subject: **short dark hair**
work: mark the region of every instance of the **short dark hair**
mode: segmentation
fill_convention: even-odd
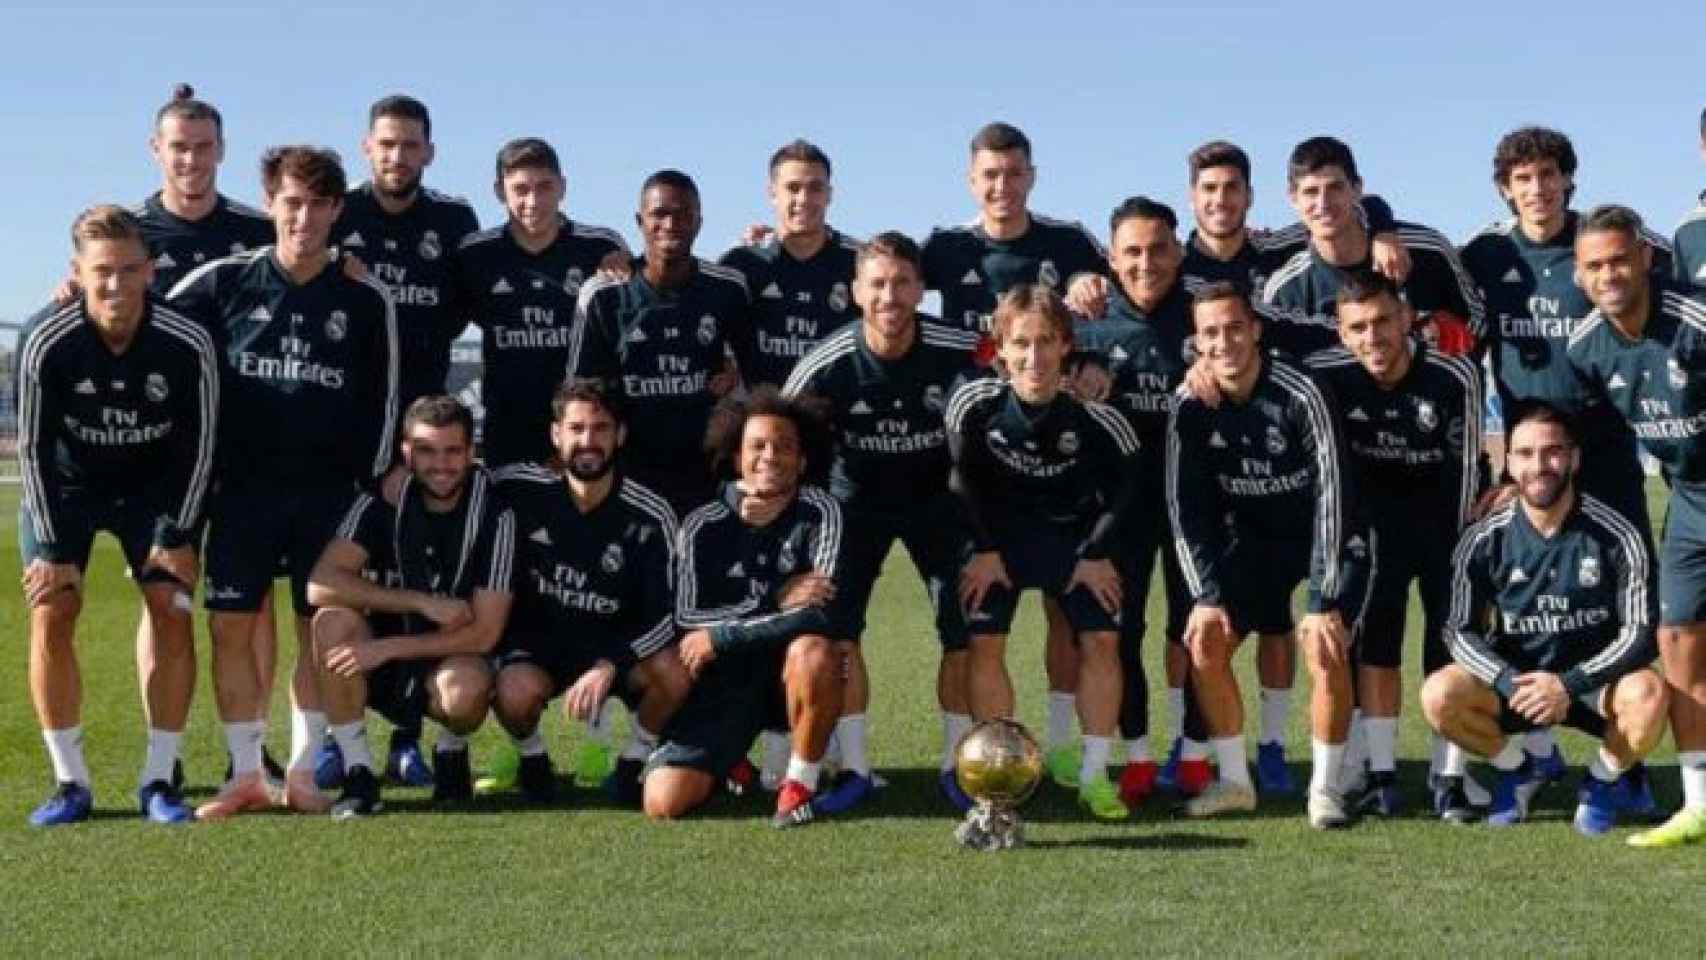
[[[1339,288],[1336,293],[1335,302],[1340,305],[1351,303],[1365,303],[1383,296],[1389,296],[1396,300],[1402,301],[1397,287],[1390,278],[1368,267],[1359,267],[1344,274]]]
[[[1203,170],[1225,166],[1235,167],[1240,173],[1246,185],[1251,184],[1251,164],[1247,153],[1236,145],[1224,140],[1214,140],[1201,145],[1192,151],[1187,158],[1189,174],[1189,183],[1194,186]]]
[[[1193,325],[1198,308],[1207,304],[1224,301],[1232,301],[1238,303],[1248,319],[1255,321],[1260,319],[1252,306],[1248,295],[1240,286],[1230,281],[1215,281],[1203,285],[1192,291],[1191,313]]]
[[[696,204],[700,202],[700,193],[694,180],[686,173],[674,168],[666,168],[655,172],[648,176],[642,184],[640,194],[642,201],[645,194],[655,187],[667,187],[684,192],[692,196]]]
[[[470,409],[454,396],[442,395],[424,395],[411,402],[404,413],[401,430],[402,439],[407,440],[415,427],[422,425],[435,428],[442,428],[454,425],[462,427],[465,439],[471,443],[474,437],[474,418]]]
[[[856,258],[856,269],[868,261],[880,257],[885,257],[902,261],[911,265],[919,279],[923,279],[922,257],[921,250],[917,243],[903,232],[890,230],[876,234],[860,246]]]
[[[826,153],[818,146],[804,139],[796,138],[776,150],[771,156],[768,167],[769,174],[773,176],[780,165],[789,161],[820,165],[827,176],[832,175],[831,163]]]
[[[420,100],[401,94],[393,94],[380,99],[371,106],[369,113],[369,129],[381,118],[418,122],[422,124],[424,140],[431,141],[431,121],[428,109]]]
[[[1530,399],[1516,401],[1507,413],[1507,436],[1513,435],[1518,426],[1528,422],[1556,424],[1562,429],[1572,447],[1577,446],[1579,442],[1574,419],[1567,411],[1546,401]]]
[[[743,397],[732,394],[724,397],[713,411],[707,426],[704,448],[713,472],[731,477],[736,474],[745,425],[755,416],[773,416],[790,420],[796,429],[807,468],[804,482],[820,482],[827,476],[832,456],[832,443],[828,402],[810,393],[785,398],[774,385],[764,383]]]
[[[1577,227],[1577,236],[1592,232],[1621,232],[1633,240],[1642,241],[1643,222],[1638,213],[1626,206],[1615,204],[1603,204],[1593,208],[1583,215]]]
[[[1024,133],[1014,126],[1005,122],[996,121],[987,124],[976,132],[970,142],[970,153],[974,155],[980,151],[1003,152],[1011,150],[1021,150],[1028,164],[1032,157],[1031,143]]]
[[[194,88],[189,83],[180,83],[174,87],[171,99],[158,109],[155,122],[156,128],[166,119],[191,120],[207,120],[213,123],[220,139],[223,135],[222,117],[218,110],[209,103],[195,98]]]
[[[1074,341],[1074,319],[1062,296],[1047,284],[1019,284],[1006,290],[999,298],[991,320],[991,339],[998,344],[1004,340],[1013,322],[1020,316],[1034,314],[1047,320],[1054,331],[1068,344]]]
[[[1132,219],[1140,219],[1164,222],[1171,231],[1177,231],[1178,219],[1172,208],[1165,204],[1141,195],[1127,198],[1115,207],[1110,215],[1109,228],[1111,234],[1116,231],[1123,222]]]
[[[302,181],[317,196],[342,200],[347,190],[347,181],[340,157],[333,149],[304,145],[288,145],[269,148],[264,152],[260,163],[262,184],[266,195],[271,196],[279,190],[286,176]]]
[[[77,216],[70,229],[74,251],[80,253],[87,242],[96,241],[135,240],[147,254],[147,245],[143,237],[141,222],[135,214],[121,206],[113,204],[99,204],[85,210]]]
[[[1361,180],[1352,151],[1344,142],[1330,136],[1316,136],[1303,141],[1294,148],[1288,161],[1288,186],[1294,187],[1301,178],[1318,172],[1330,166],[1338,166],[1352,184],[1360,184]]]
[[[623,406],[621,390],[614,390],[602,380],[592,379],[570,379],[560,384],[554,392],[551,401],[552,418],[555,423],[562,420],[571,404],[578,402],[589,403],[604,410],[618,426],[626,423],[626,412]]]
[[[511,139],[501,147],[496,156],[496,179],[500,185],[505,176],[518,169],[531,168],[545,169],[559,177],[563,175],[558,155],[547,141],[533,137]]]

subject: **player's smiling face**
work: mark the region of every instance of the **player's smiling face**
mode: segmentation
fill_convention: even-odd
[[[1549,226],[1560,222],[1564,214],[1572,183],[1570,178],[1561,172],[1555,159],[1546,158],[1536,161],[1518,164],[1511,168],[1505,182],[1500,188],[1500,193],[1526,226]]]
[[[611,472],[616,452],[623,442],[623,431],[609,411],[602,405],[583,400],[567,403],[562,417],[552,423],[550,430],[552,443],[564,468],[576,479],[589,482],[601,479]]]
[[[1298,177],[1292,186],[1289,195],[1294,209],[1313,237],[1322,239],[1335,237],[1356,222],[1353,209],[1362,196],[1360,186],[1352,182],[1338,165],[1329,165],[1318,170]]]
[[[150,147],[172,192],[187,199],[198,199],[214,192],[217,168],[224,156],[224,145],[215,122],[209,119],[184,119],[168,117],[160,122]]]
[[[473,452],[469,436],[461,424],[435,426],[423,423],[414,423],[403,443],[404,459],[415,481],[422,485],[428,498],[440,502],[454,501],[460,494],[472,468]]]
[[[1199,356],[1205,359],[1217,381],[1224,385],[1236,381],[1249,371],[1256,360],[1261,327],[1246,303],[1226,297],[1193,306],[1194,338]]]
[[[1647,274],[1651,264],[1651,251],[1644,242],[1620,230],[1606,229],[1579,233],[1575,241],[1575,281],[1597,309],[1614,318],[1622,319],[1646,301],[1647,290]]]
[[[1379,383],[1391,383],[1401,376],[1408,356],[1405,336],[1411,325],[1411,314],[1408,305],[1394,297],[1382,293],[1367,301],[1339,303],[1336,308],[1339,335],[1345,346],[1356,359]]]
[[[1232,237],[1243,231],[1252,198],[1250,188],[1239,169],[1234,166],[1218,166],[1201,169],[1192,188],[1192,206],[1198,229],[1207,236],[1218,238]]]
[[[828,172],[819,164],[806,161],[786,160],[777,166],[771,175],[768,187],[769,198],[776,215],[777,230],[783,237],[819,233],[825,228],[827,211],[833,195]]]
[[[1015,392],[1023,400],[1029,403],[1044,403],[1050,401],[1059,390],[1064,362],[1072,344],[1048,317],[1039,311],[1031,310],[1014,316],[1003,331],[997,344],[997,355]]]
[[[1167,293],[1176,281],[1184,253],[1171,227],[1162,220],[1129,216],[1116,227],[1110,239],[1110,265],[1128,296],[1141,305],[1152,305]]]
[[[520,167],[504,173],[501,183],[502,195],[508,217],[527,236],[538,236],[549,232],[556,224],[559,208],[565,193],[565,181],[561,175],[547,167]]]
[[[748,417],[743,426],[739,457],[740,477],[746,483],[750,493],[763,497],[781,497],[789,495],[797,488],[806,466],[799,435],[792,420],[779,416],[759,414]]]
[[[1035,169],[1022,149],[978,150],[972,156],[969,178],[971,192],[983,215],[998,222],[1012,220],[1026,214],[1029,194],[1035,182]]]
[[[1507,456],[1507,468],[1517,484],[1519,495],[1526,505],[1538,510],[1551,508],[1568,488],[1580,463],[1580,454],[1560,424],[1526,420],[1517,425],[1511,434]]]
[[[72,267],[84,297],[86,312],[93,321],[103,327],[126,326],[140,318],[149,285],[153,277],[153,262],[139,238],[85,240],[73,259]]]
[[[368,135],[363,142],[363,149],[371,165],[374,184],[384,193],[392,197],[403,198],[413,194],[419,186],[425,169],[434,159],[434,147],[426,138],[424,124],[417,120],[381,117],[374,121]]]
[[[319,195],[306,183],[291,174],[281,176],[277,189],[268,199],[268,209],[276,229],[279,250],[290,259],[310,257],[325,251],[328,245],[330,230],[341,209],[341,199]]]
[[[651,261],[675,261],[689,257],[701,224],[698,198],[691,192],[669,184],[657,184],[647,189],[642,196],[637,221],[645,245],[647,259]]]
[[[864,323],[878,332],[883,339],[891,341],[903,337],[914,324],[917,310],[924,293],[922,282],[914,265],[909,260],[878,254],[859,258],[853,292],[854,298],[862,312]]]

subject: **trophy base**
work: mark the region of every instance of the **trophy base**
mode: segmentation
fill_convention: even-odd
[[[1012,809],[999,809],[980,803],[967,812],[966,817],[955,830],[955,838],[963,847],[983,851],[991,851],[1017,848],[1024,845],[1023,823]]]

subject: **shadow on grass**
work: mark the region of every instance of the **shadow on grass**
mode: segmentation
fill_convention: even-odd
[[[1034,850],[1049,850],[1079,848],[1118,850],[1162,850],[1183,852],[1196,850],[1241,848],[1249,846],[1249,839],[1242,838],[1176,833],[1149,833],[1145,834],[1126,834],[1086,837],[1063,840],[1027,840],[1026,848]]]

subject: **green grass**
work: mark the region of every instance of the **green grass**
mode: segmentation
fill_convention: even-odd
[[[1447,955],[1476,949],[1550,955],[1686,950],[1703,870],[1700,849],[1643,853],[1623,846],[1626,828],[1594,843],[1577,837],[1567,823],[1574,799],[1561,787],[1542,794],[1537,822],[1512,831],[1449,828],[1418,814],[1323,836],[1307,829],[1298,804],[1265,805],[1251,817],[1196,823],[1157,801],[1127,824],[1087,822],[1063,793],[1045,788],[1026,809],[1032,846],[1006,855],[960,851],[933,786],[940,729],[932,695],[936,652],[921,591],[898,552],[877,594],[866,647],[873,674],[872,752],[892,787],[858,816],[783,833],[768,827],[768,798],[720,803],[692,822],[658,826],[578,790],[560,811],[493,805],[459,815],[432,812],[422,791],[389,790],[387,815],[355,825],[281,814],[168,830],[140,822],[131,799],[144,740],[131,651],[136,598],[105,538],[91,569],[81,638],[88,754],[96,785],[98,819],[78,827],[36,832],[23,821],[51,780],[25,683],[26,626],[17,593],[0,604],[0,634],[15,641],[0,716],[0,947],[9,955],[329,955],[432,952],[448,955],[684,954],[692,952],[879,954],[1024,954]],[[196,796],[206,796],[224,763],[201,635],[201,685],[185,749]],[[1027,603],[1011,654],[1025,722],[1040,725],[1043,687],[1036,609]],[[1400,743],[1405,788],[1419,807],[1426,752],[1411,682]],[[1300,677],[1289,748],[1297,778],[1307,778],[1306,677]],[[1663,804],[1676,802],[1676,773],[1668,744],[1655,769]],[[573,739],[558,716],[547,722],[552,751],[565,766]],[[13,541],[16,488],[0,488],[5,537]],[[282,758],[288,726],[280,700],[271,745]],[[15,550],[0,559],[0,584],[17,583]],[[1588,755],[1586,740],[1567,733],[1564,750],[1577,762]],[[483,730],[475,760],[496,741]],[[1159,652],[1150,646],[1151,678],[1159,676]],[[1414,613],[1407,659],[1417,660]]]

